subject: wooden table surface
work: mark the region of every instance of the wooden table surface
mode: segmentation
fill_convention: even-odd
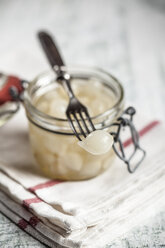
[[[32,79],[41,72],[49,68],[48,64],[39,46],[36,36],[36,32],[41,29],[48,29],[56,38],[61,48],[63,55],[67,64],[74,64],[96,66],[100,67],[110,72],[120,79],[125,89],[126,101],[130,103],[137,108],[138,113],[142,113],[152,119],[158,119],[165,120],[165,109],[164,105],[165,97],[165,0],[90,0],[48,0],[31,0],[27,1],[17,0],[0,0],[0,71],[15,74],[29,80]],[[130,233],[106,247],[165,247],[165,212],[157,213],[155,218],[148,220],[140,227],[137,227]],[[44,247],[39,243],[18,228],[0,213],[0,247]]]

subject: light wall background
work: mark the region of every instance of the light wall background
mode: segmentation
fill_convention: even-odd
[[[112,73],[122,81],[126,94],[126,100],[137,108],[139,114],[145,115],[152,119],[160,119],[165,120],[165,0],[110,0],[48,0],[0,0],[0,71],[15,74],[29,80],[33,79],[37,74],[48,69],[49,67],[37,41],[36,34],[39,29],[47,29],[54,35],[60,46],[64,57],[67,64],[74,64],[98,66]]]

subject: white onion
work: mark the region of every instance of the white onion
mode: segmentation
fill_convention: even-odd
[[[96,130],[88,135],[83,141],[79,141],[78,144],[84,149],[90,153],[94,155],[100,155],[108,152],[111,148],[113,144],[113,136],[109,134],[109,133],[104,130]]]

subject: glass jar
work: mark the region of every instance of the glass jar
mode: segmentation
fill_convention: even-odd
[[[66,118],[53,117],[37,109],[35,105],[36,100],[46,93],[56,89],[59,84],[56,80],[55,72],[49,71],[38,76],[29,85],[24,94],[24,105],[26,110],[26,114],[29,121],[29,135],[33,154],[38,166],[39,166],[44,174],[49,177],[54,179],[71,180],[77,180],[88,179],[96,176],[102,172],[110,166],[115,156],[112,149],[104,155],[93,155],[82,149],[77,143],[78,141],[71,129]],[[121,85],[116,78],[104,71],[96,68],[82,67],[75,66],[77,67],[72,67],[62,68],[71,75],[71,80],[78,82],[83,81],[84,85],[88,84],[95,91],[95,83],[92,87],[92,82],[97,82],[97,84],[101,84],[104,89],[111,94],[114,100],[114,105],[95,116],[91,116],[96,129],[108,129],[108,127],[121,113],[123,109],[123,103],[124,93]],[[104,98],[104,93],[102,97]]]

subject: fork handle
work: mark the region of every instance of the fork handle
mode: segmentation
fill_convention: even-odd
[[[52,38],[49,34],[43,31],[41,31],[38,33],[38,37],[41,43],[42,47],[46,54],[48,60],[52,67],[53,69],[56,66],[60,67],[65,65],[64,64],[64,63],[62,58],[59,52],[59,50],[55,44],[55,43]]]
[[[47,33],[43,31],[42,31],[38,33],[38,36],[42,46],[43,50],[44,50],[48,60],[51,65],[51,66],[55,72],[56,72],[58,77],[57,78],[61,83],[62,81],[63,86],[66,90],[68,94],[69,98],[71,98],[75,97],[75,96],[71,87],[70,82],[70,76],[68,73],[64,72],[61,70],[61,66],[64,66],[64,63],[62,58],[56,45],[51,36]]]

